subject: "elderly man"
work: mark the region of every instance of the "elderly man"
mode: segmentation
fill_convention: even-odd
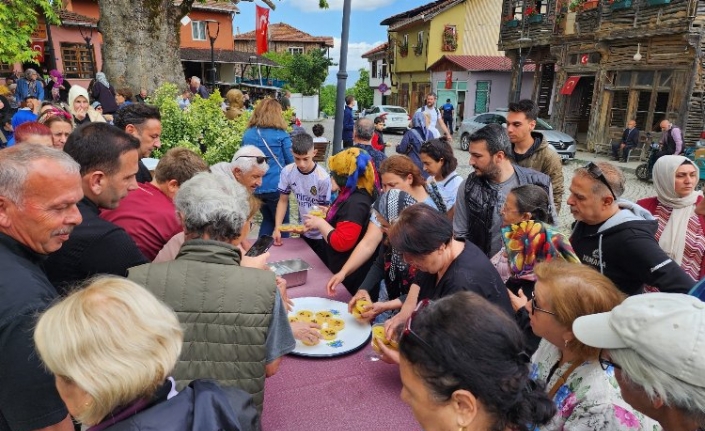
[[[210,95],[206,87],[201,84],[201,78],[194,76],[190,78],[189,87],[191,91],[194,95],[198,95],[204,99],[208,99]]]
[[[158,107],[139,103],[126,106],[118,110],[114,115],[113,120],[113,124],[117,127],[138,139],[140,143],[139,154],[139,170],[136,179],[138,183],[146,183],[152,181],[152,176],[149,170],[143,163],[141,159],[151,157],[153,151],[161,146],[160,136],[162,132],[161,117]]]
[[[683,150],[683,142],[681,129],[674,125],[668,120],[664,120],[659,124],[662,131],[662,136],[659,142],[660,149],[656,156],[657,159],[664,155],[679,155]]]
[[[534,131],[539,113],[539,107],[531,100],[521,100],[516,103],[510,103],[507,115],[507,132],[512,146],[514,161],[519,165],[526,168],[530,168],[543,173],[550,177],[553,189],[555,210],[558,214],[561,208],[564,189],[564,183],[562,161],[557,152],[552,149],[542,133]]]
[[[369,119],[364,117],[357,120],[354,131],[353,138],[354,142],[353,147],[355,147],[367,151],[370,155],[378,172],[382,163],[387,157],[385,153],[374,148],[371,143],[375,130],[375,124]]]
[[[176,379],[183,382],[201,378],[212,378],[223,384],[236,386],[252,394],[260,411],[263,403],[264,379],[277,371],[282,356],[293,350],[295,343],[284,305],[275,283],[275,274],[271,271],[241,267],[241,250],[236,246],[249,232],[250,220],[257,210],[253,205],[253,198],[243,186],[222,176],[210,173],[201,173],[183,184],[175,197],[175,204],[184,224],[184,231],[187,239],[174,261],[144,265],[130,269],[128,278],[146,287],[176,311],[185,327],[184,342],[187,346],[173,374]]]
[[[128,192],[137,189],[135,178],[137,171],[139,140],[106,123],[90,123],[75,130],[68,138],[64,151],[80,164],[84,198],[79,202],[78,206],[84,221],[75,231],[61,249],[49,256],[45,263],[45,269],[49,278],[58,290],[63,291],[97,274],[109,274],[125,276],[128,268],[147,262],[133,240],[122,228],[99,217],[100,210],[117,208],[121,200],[127,196]]]
[[[628,121],[627,127],[623,132],[621,140],[612,144],[612,155],[613,161],[617,161],[626,162],[630,151],[637,147],[639,143],[639,131],[636,127],[636,121],[633,119]]]
[[[100,217],[123,228],[135,242],[137,246],[147,259],[152,261],[169,240],[183,230],[181,223],[176,214],[173,199],[182,184],[198,173],[208,171],[208,166],[202,158],[192,151],[185,148],[172,148],[161,158],[156,168],[154,179],[150,182],[139,185],[138,189],[129,193],[116,209],[102,211]]]
[[[638,411],[659,422],[664,431],[701,431],[705,423],[705,360],[705,304],[695,297],[679,294],[651,293],[628,298],[610,312],[579,317],[573,324],[573,332],[576,338],[586,345],[603,349],[600,353],[600,363],[609,373],[613,372],[619,385],[623,399]]]
[[[69,238],[73,230],[82,220],[77,204],[83,195],[78,164],[65,153],[48,147],[27,144],[0,151],[0,251],[0,379],[0,429],[16,431],[36,430],[73,431],[73,426],[67,410],[56,389],[53,376],[47,373],[34,349],[32,334],[37,315],[46,309],[57,297],[57,293],[42,270],[41,265],[47,255],[60,249]]]
[[[654,237],[658,224],[646,210],[628,201],[618,199],[624,191],[625,178],[621,170],[610,163],[604,162],[594,163],[590,162],[586,167],[575,170],[567,203],[576,222],[570,240],[576,254],[584,264],[592,266],[610,279],[621,290],[628,295],[642,293],[644,285],[655,286],[662,291],[686,293],[694,284],[692,279],[680,268],[678,264],[667,256]]]
[[[453,229],[456,237],[465,239],[473,243],[489,257],[493,257],[502,247],[500,230],[502,223],[500,211],[510,190],[519,185],[534,184],[542,187],[552,200],[552,190],[550,178],[545,174],[513,164],[511,144],[504,128],[497,124],[489,124],[470,136],[470,163],[475,169],[459,187],[453,218]],[[557,218],[553,210],[554,221]]]

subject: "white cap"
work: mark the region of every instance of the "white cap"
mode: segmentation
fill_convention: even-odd
[[[573,333],[582,343],[596,348],[613,349],[629,348],[636,352],[652,365],[674,377],[698,387],[705,387],[705,303],[695,297],[683,294],[665,293],[647,293],[629,297],[610,312],[583,316],[573,322]]]

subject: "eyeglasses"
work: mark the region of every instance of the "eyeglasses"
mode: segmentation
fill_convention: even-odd
[[[252,230],[255,225],[255,223],[252,219],[250,222],[249,220],[249,229]]]
[[[618,200],[613,190],[600,168],[594,162],[590,162],[584,167],[592,177],[598,180],[606,186],[612,195],[615,200]]]
[[[538,305],[535,296],[535,291],[532,291],[531,300],[532,305],[532,309],[531,314],[534,315],[537,310],[551,315],[556,316],[556,313],[542,308]]]
[[[453,371],[453,367],[448,367],[446,363],[433,347],[425,341],[411,329],[413,319],[417,316],[420,311],[427,307],[430,303],[430,299],[424,299],[419,302],[411,315],[406,322],[402,335],[403,338],[411,336],[418,342],[426,353],[430,355],[436,363],[448,371]]]
[[[622,370],[621,369],[623,368],[617,364],[616,364],[610,360],[603,358],[602,354],[604,350],[605,349],[600,349],[598,356],[598,360],[602,369],[606,372],[610,366],[614,369]]]
[[[258,164],[262,164],[268,161],[269,157],[265,156],[252,156],[244,155],[242,156],[238,156],[236,159],[236,160],[240,158],[255,158],[257,163]]]

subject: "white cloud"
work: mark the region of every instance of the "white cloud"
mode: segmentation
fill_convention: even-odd
[[[351,7],[353,11],[359,11],[363,10],[368,11],[375,10],[389,5],[395,2],[395,0],[351,0],[352,2]],[[296,0],[290,3],[291,5],[305,12],[317,12],[324,11],[327,9],[319,9],[319,0]],[[343,0],[328,0],[329,8],[328,10],[343,10]]]
[[[361,57],[364,53],[385,42],[384,40],[371,43],[365,42],[349,42],[346,69],[348,73],[347,87],[351,87],[357,80],[359,76],[358,70],[362,68],[369,69],[369,64],[368,60]],[[330,55],[334,63],[339,64],[341,38],[334,38],[334,47],[330,50]],[[329,67],[329,74],[326,83],[334,83],[337,79],[336,75],[339,69],[339,65]]]

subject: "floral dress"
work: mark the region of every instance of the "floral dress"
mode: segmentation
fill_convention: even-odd
[[[653,431],[661,430],[660,424],[638,412],[623,400],[611,366],[606,372],[601,367],[598,360],[584,362],[567,377],[565,384],[558,389],[553,398],[558,411],[552,421],[546,425],[534,429],[549,431],[561,430],[580,431],[634,430]],[[532,359],[530,375],[532,379],[546,383],[546,390],[549,391],[571,364],[567,363],[557,368],[550,381],[546,381],[551,369],[560,359],[561,354],[558,348],[543,339]]]

